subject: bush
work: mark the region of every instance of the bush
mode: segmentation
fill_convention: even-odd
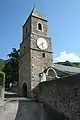
[[[0,88],[2,85],[2,88],[5,84],[5,73],[4,72],[0,72]]]

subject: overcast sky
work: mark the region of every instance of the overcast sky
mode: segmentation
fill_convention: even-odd
[[[26,20],[32,9],[34,4],[35,4],[36,7],[41,14],[42,15],[48,20],[48,33],[49,35],[52,39],[52,43],[53,57],[55,61],[63,61],[67,60],[74,61],[80,61],[80,56],[79,58],[80,52],[80,0],[28,0],[0,0],[0,58],[7,59],[7,54],[10,53],[13,47],[18,48],[19,48],[19,45],[22,40],[22,26]]]

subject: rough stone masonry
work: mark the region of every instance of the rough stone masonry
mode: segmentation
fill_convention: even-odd
[[[37,98],[41,101],[50,105],[52,106],[50,107],[52,107],[60,112],[64,113],[69,119],[70,120],[80,120],[80,74],[76,74],[74,75],[62,78],[60,78],[54,81],[55,80],[43,82],[38,85],[33,91],[33,96]]]

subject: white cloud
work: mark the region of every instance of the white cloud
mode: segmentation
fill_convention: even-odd
[[[54,62],[65,62],[67,60],[71,62],[80,62],[80,56],[74,53],[68,53],[67,51],[63,51],[62,53],[61,51],[59,57],[55,57],[54,60]]]

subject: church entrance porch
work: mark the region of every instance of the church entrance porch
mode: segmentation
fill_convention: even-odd
[[[56,72],[53,67],[49,67],[46,69],[41,73],[40,72],[39,78],[40,76],[40,81],[43,82],[45,81],[56,80],[56,78],[59,78]]]

